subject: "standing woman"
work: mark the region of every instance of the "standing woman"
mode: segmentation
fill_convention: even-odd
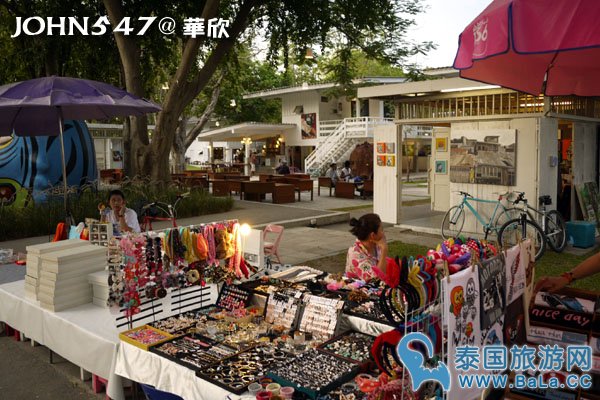
[[[250,156],[249,158],[250,168],[250,176],[254,176],[254,175],[256,171],[256,159],[257,161],[256,153],[253,151]]]
[[[370,213],[362,216],[358,219],[354,218],[350,219],[350,224],[353,228],[349,231],[357,238],[355,242],[348,250],[346,265],[346,275],[351,278],[361,279],[367,281],[379,276],[380,277],[385,276],[386,270],[388,249],[385,235],[383,229],[381,220],[378,214]]]

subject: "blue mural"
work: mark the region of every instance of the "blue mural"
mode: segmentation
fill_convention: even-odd
[[[49,188],[57,187],[63,184],[60,142],[59,136],[33,136],[29,137],[11,136],[9,137],[0,137],[0,202],[17,206],[25,206],[32,196],[35,202],[46,202]],[[95,153],[94,142],[84,121],[67,120],[64,124],[65,155],[68,185],[78,187],[95,182],[98,176]]]

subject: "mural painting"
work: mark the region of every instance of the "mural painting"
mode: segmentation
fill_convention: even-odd
[[[26,206],[32,197],[37,203],[47,200],[49,189],[61,186],[63,181],[61,163],[60,137],[56,136],[32,136],[28,137],[14,136],[0,137],[0,202],[4,205]],[[93,140],[84,122],[67,120],[64,125],[64,133],[65,155],[68,185],[79,187],[94,183],[97,179],[98,174]]]

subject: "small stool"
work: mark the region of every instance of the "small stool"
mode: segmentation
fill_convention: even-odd
[[[103,391],[106,391],[108,380],[94,374],[92,374],[92,388],[94,392],[95,393],[99,393]],[[105,398],[106,400],[110,400],[110,398],[107,393]]]
[[[19,331],[11,327],[7,324],[5,324],[6,332],[7,336],[13,336],[13,337],[16,341],[20,341],[21,339],[21,335]]]

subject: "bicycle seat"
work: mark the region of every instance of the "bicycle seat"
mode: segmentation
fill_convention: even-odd
[[[552,199],[550,195],[543,195],[539,197],[539,204],[547,205],[551,205],[552,203]]]

